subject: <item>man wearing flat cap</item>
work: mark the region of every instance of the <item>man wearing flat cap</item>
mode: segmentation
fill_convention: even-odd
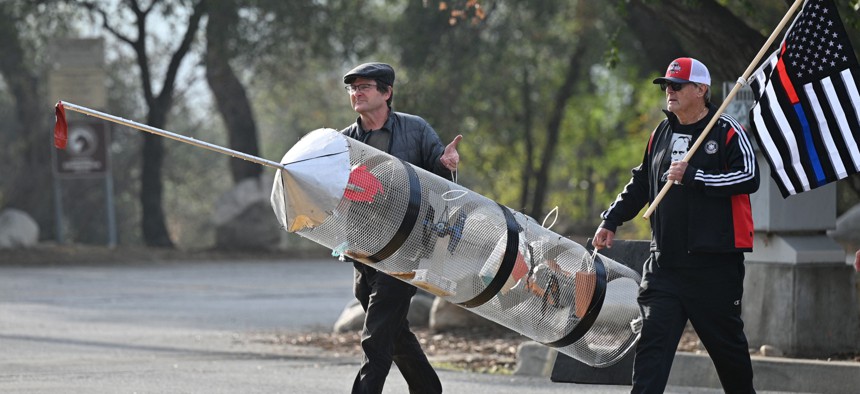
[[[415,287],[359,262],[353,262],[355,269],[354,294],[366,312],[361,341],[364,356],[351,393],[381,393],[393,361],[409,385],[409,393],[442,393],[441,383],[414,334],[410,330],[407,315],[411,299],[417,292]],[[343,78],[353,108],[359,115],[356,122],[341,131],[348,136],[430,172],[449,179],[457,168],[459,157],[456,147],[463,136],[459,135],[447,146],[443,145],[435,130],[421,117],[392,110],[395,76],[394,68],[383,63],[364,63],[346,73]]]
[[[608,209],[601,214],[602,221],[594,235],[592,244],[597,249],[611,247],[617,227],[634,218],[646,204],[651,203],[669,181],[673,184],[650,218],[651,234],[650,258],[645,262],[638,300],[643,320],[633,368],[633,393],[662,393],[665,389],[677,346],[689,320],[715,365],[723,390],[728,393],[753,393],[753,373],[741,316],[744,272],[744,252],[753,251],[753,226],[749,194],[755,192],[759,185],[759,170],[749,136],[737,120],[726,114],[721,114],[698,148],[691,155],[693,141],[697,141],[715,114],[717,108],[710,103],[710,75],[704,64],[694,58],[682,57],[671,62],[664,76],[654,80],[666,94],[666,117],[651,134],[640,165],[632,170],[632,178]]]

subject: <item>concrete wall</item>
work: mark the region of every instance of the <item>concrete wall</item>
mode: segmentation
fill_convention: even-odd
[[[843,264],[790,264],[747,262],[743,311],[746,333],[751,346],[757,348],[763,345],[773,345],[792,357],[825,358],[834,354],[857,350],[860,343],[860,319],[858,313],[853,269]]]
[[[797,357],[825,358],[835,354],[860,350],[860,315],[858,311],[858,291],[855,283],[857,275],[846,261],[846,250],[828,236],[827,232],[836,228],[836,185],[833,183],[783,199],[771,177],[767,161],[759,156],[762,176],[760,190],[751,196],[752,210],[756,233],[754,251],[746,255],[746,271],[743,315],[747,336],[751,346],[772,345],[783,351],[786,356]]]

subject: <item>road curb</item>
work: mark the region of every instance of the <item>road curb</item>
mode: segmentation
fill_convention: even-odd
[[[847,361],[831,361],[751,356],[754,373],[754,387],[760,391],[820,393],[840,393],[855,392],[860,385],[860,363]],[[673,364],[669,379],[669,386],[712,388],[719,389],[722,387],[712,362],[707,354],[698,354],[686,352],[677,352]],[[558,352],[536,342],[526,342],[518,348],[516,375],[550,377],[553,368],[545,368],[555,361]]]
[[[754,373],[754,385],[757,390],[766,391],[829,393],[842,393],[855,392],[860,385],[860,363],[854,362],[778,358],[755,356],[751,357]],[[669,380],[669,385],[680,386],[721,388],[717,373],[708,355],[678,352],[675,358]]]

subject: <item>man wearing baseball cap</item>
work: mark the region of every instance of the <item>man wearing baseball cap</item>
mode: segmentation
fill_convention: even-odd
[[[441,383],[415,336],[410,330],[407,316],[411,299],[416,293],[416,287],[380,272],[374,268],[353,260],[355,272],[354,294],[366,312],[361,341],[364,356],[351,393],[381,393],[392,363],[395,363],[408,384],[410,393],[442,393]],[[463,136],[458,135],[448,146],[443,145],[434,129],[421,117],[392,110],[395,75],[393,68],[387,64],[374,62],[362,64],[347,72],[343,78],[353,108],[359,115],[355,123],[342,130],[344,134],[428,171],[449,179],[457,168],[459,157],[456,147]]]
[[[722,113],[697,150],[692,153],[690,144],[698,139],[717,110],[710,102],[710,75],[705,65],[696,59],[684,57],[671,62],[664,76],[653,80],[665,92],[666,102],[665,119],[653,131],[645,147],[642,163],[632,171],[632,178],[608,209],[601,214],[603,220],[596,231],[592,243],[595,248],[611,247],[617,227],[634,218],[647,203],[651,203],[667,182],[674,183],[650,218],[651,232],[651,254],[644,266],[638,299],[643,321],[634,361],[632,393],[662,393],[665,389],[676,349],[689,320],[714,363],[725,393],[753,393],[753,373],[741,316],[744,270],[744,252],[752,252],[753,228],[749,195],[758,189],[760,176],[749,136],[737,120]]]

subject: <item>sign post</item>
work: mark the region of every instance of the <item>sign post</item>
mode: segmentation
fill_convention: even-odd
[[[109,126],[106,121],[70,121],[67,150],[60,150],[52,147],[54,166],[54,187],[57,243],[64,243],[64,233],[62,199],[62,180],[70,178],[103,178],[107,217],[108,246],[113,247],[117,244],[116,225],[113,195],[113,183],[110,165],[109,142]],[[61,98],[84,102],[96,108],[105,108],[107,103],[106,74],[103,67],[104,51],[104,39],[87,39],[67,38],[57,40],[51,48],[52,59],[56,59],[49,77],[49,98],[52,104]]]

